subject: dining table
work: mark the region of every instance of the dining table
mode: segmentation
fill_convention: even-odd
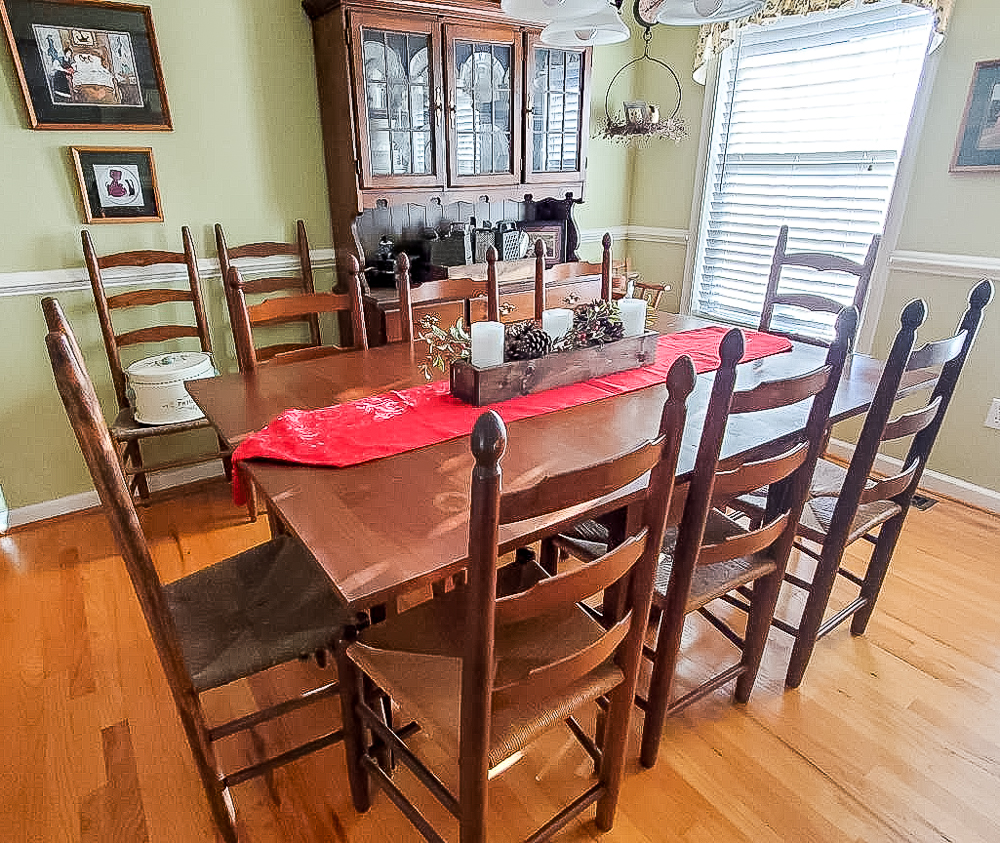
[[[258,459],[245,460],[239,465],[265,501],[270,515],[310,550],[340,600],[359,611],[389,604],[400,596],[461,571],[467,563],[470,488],[473,462],[467,435],[348,467],[324,467]],[[190,394],[222,438],[233,447],[290,408],[315,410],[426,383],[419,367],[427,355],[421,344],[399,343],[287,364],[261,366],[251,374],[230,374],[185,383]],[[507,451],[501,462],[504,490],[530,486],[542,477],[608,459],[634,447],[640,440],[656,436],[666,390],[661,384],[509,423]],[[808,406],[796,406],[731,418],[723,447],[723,456],[753,453],[776,447],[804,426]],[[831,414],[833,423],[864,412],[873,398],[883,364],[875,358],[855,353],[848,358]],[[738,388],[811,371],[823,363],[827,349],[794,341],[790,350],[739,365]],[[677,477],[682,482],[693,469],[713,376],[701,373],[689,400]],[[500,528],[501,553],[525,546],[580,518],[581,512],[565,511]],[[656,330],[672,334],[713,324],[691,316],[657,313]],[[627,488],[603,499],[590,515],[618,513],[639,497],[640,488]],[[908,375],[902,389],[911,391],[927,383],[928,373],[915,372]]]

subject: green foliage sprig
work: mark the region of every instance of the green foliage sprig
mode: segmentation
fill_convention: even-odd
[[[429,348],[427,358],[419,367],[425,378],[431,380],[431,367],[443,371],[452,360],[471,358],[471,336],[465,328],[461,316],[454,325],[445,330],[440,327],[438,317],[433,314],[426,314],[421,319],[419,325],[423,332],[419,334],[416,339],[427,343]]]

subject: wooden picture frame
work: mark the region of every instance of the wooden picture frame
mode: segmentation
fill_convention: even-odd
[[[33,129],[171,130],[172,127],[150,7],[99,0],[0,0],[0,15]]]
[[[1000,171],[1000,59],[976,62],[950,170],[952,172],[979,171]]]
[[[625,120],[628,125],[642,126],[650,123],[650,108],[647,102],[643,101],[631,101],[623,103],[624,107]]]
[[[79,183],[85,222],[91,224],[114,223],[163,222],[152,148],[107,147],[75,147],[70,147]]]
[[[520,229],[528,234],[531,240],[531,245],[528,251],[529,256],[534,256],[534,244],[539,238],[544,242],[546,249],[546,268],[566,261],[566,220],[546,220],[546,221],[519,222]]]

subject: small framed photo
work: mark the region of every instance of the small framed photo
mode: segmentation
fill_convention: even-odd
[[[546,250],[546,267],[565,262],[566,230],[566,222],[562,220],[549,220],[545,221],[519,222],[520,229],[529,235],[532,244],[528,252],[529,256],[534,256],[534,243],[538,240],[542,240]]]
[[[1000,59],[978,62],[975,66],[959,134],[950,168],[951,172],[972,171],[1000,171]]]
[[[70,147],[80,188],[85,221],[92,224],[122,222],[162,222],[163,218],[151,148],[97,147]]]
[[[172,128],[150,7],[97,0],[0,0],[0,15],[33,129],[168,130]]]
[[[642,125],[650,123],[650,106],[644,101],[624,102],[625,117],[626,123],[630,125]]]

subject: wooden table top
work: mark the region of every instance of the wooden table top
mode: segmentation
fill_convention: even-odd
[[[311,550],[341,599],[360,608],[383,603],[407,589],[431,582],[463,567],[467,551],[468,509],[472,459],[466,437],[348,468],[321,468],[255,460],[243,464],[288,529]],[[417,369],[424,353],[403,343],[287,365],[260,367],[253,376],[231,375],[188,382],[187,389],[222,436],[233,445],[289,408],[315,409],[425,382]],[[544,475],[613,456],[656,434],[665,387],[655,386],[600,401],[512,423],[507,452],[502,462],[505,489],[528,485]],[[807,408],[790,408],[733,420],[725,440],[723,455],[753,451],[791,434],[803,425]],[[854,355],[845,369],[832,416],[836,421],[863,412],[873,397],[882,363],[863,355]],[[826,350],[797,343],[792,351],[740,365],[739,385],[742,389],[757,382],[809,371],[821,364]],[[678,471],[681,478],[692,470],[713,374],[701,375],[691,397]],[[504,551],[529,542],[552,529],[552,521],[501,531]],[[711,324],[691,317],[660,314],[658,327],[664,334]],[[608,502],[608,509],[628,501],[620,497]]]

